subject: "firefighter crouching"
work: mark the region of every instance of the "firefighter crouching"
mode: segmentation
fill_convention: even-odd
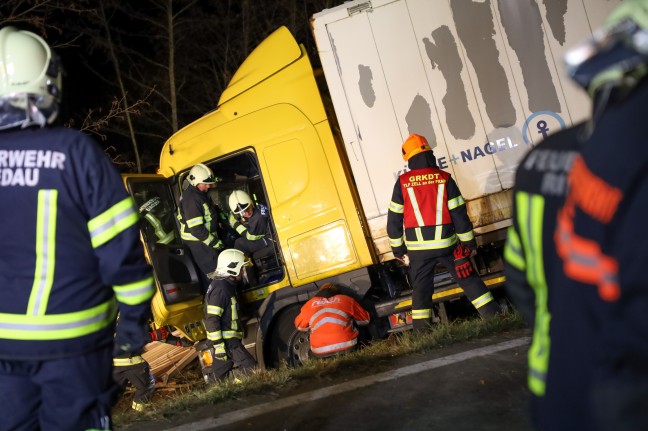
[[[113,378],[119,387],[121,395],[124,392],[129,382],[135,389],[131,408],[137,412],[141,412],[145,410],[147,405],[152,401],[156,386],[155,379],[150,369],[148,362],[140,355],[122,355],[113,359]],[[194,343],[183,337],[173,336],[165,326],[148,332],[147,343],[155,341],[180,347],[192,347]]]
[[[119,387],[122,395],[129,382],[135,387],[135,391],[131,405],[132,409],[138,412],[144,411],[146,404],[151,403],[156,386],[155,378],[151,372],[148,362],[140,355],[133,355],[135,356],[117,357],[113,359],[113,378]]]
[[[206,295],[204,305],[204,322],[207,333],[207,339],[200,342],[196,345],[203,370],[203,375],[206,383],[211,383],[225,379],[231,376],[235,378],[250,371],[256,366],[256,362],[241,342],[244,336],[243,327],[239,319],[239,306],[236,297],[236,289],[242,278],[242,268],[250,263],[239,249],[226,249],[220,253],[216,270],[209,276],[213,278]]]
[[[331,356],[356,349],[358,345],[359,332],[357,326],[368,326],[371,315],[352,297],[341,293],[339,286],[329,283],[325,283],[320,288],[316,295],[304,304],[294,322],[296,329],[302,332],[310,332],[310,353],[319,358]]]
[[[56,119],[61,99],[61,64],[45,41],[33,33],[5,26],[0,32],[0,161],[11,154],[12,166],[3,165],[0,201],[11,206],[3,211],[0,233],[3,245],[0,249],[0,284],[3,294],[0,309],[0,414],[3,429],[107,430],[111,428],[111,407],[113,395],[112,357],[122,355],[139,355],[145,343],[154,282],[139,240],[138,214],[133,201],[126,192],[118,172],[99,146],[86,135],[68,128],[50,127]],[[115,329],[115,320],[119,310],[120,324]]]
[[[445,266],[457,281],[481,316],[485,318],[493,316],[500,311],[500,307],[468,261],[469,255],[462,246],[457,249],[458,242],[474,252],[476,245],[472,224],[468,216],[464,200],[458,187],[450,174],[438,168],[433,152],[424,136],[411,134],[402,146],[402,154],[410,169],[401,175],[395,184],[388,212],[387,230],[392,250],[396,259],[409,260],[411,281],[413,286],[412,303],[412,317],[414,330],[425,330],[435,319],[433,308],[434,272],[437,263]]]

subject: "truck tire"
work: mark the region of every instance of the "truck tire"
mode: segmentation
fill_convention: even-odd
[[[266,364],[271,368],[278,368],[284,363],[289,367],[295,367],[301,365],[309,356],[310,346],[308,333],[297,331],[294,325],[294,320],[300,311],[300,305],[292,305],[279,313],[271,327],[268,348],[266,352]]]

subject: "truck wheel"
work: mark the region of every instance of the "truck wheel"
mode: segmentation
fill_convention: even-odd
[[[308,333],[297,331],[294,326],[294,320],[300,311],[300,307],[296,305],[288,308],[281,312],[276,318],[271,331],[266,363],[272,368],[278,368],[285,362],[287,366],[292,367],[301,365],[309,356],[310,346]]]

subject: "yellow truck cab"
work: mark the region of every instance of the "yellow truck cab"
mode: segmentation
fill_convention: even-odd
[[[292,345],[292,353],[287,350],[294,330],[293,321],[301,305],[322,281],[340,280],[341,275],[375,264],[377,259],[366,233],[358,197],[332,134],[308,57],[286,28],[282,27],[271,35],[245,60],[220,98],[217,109],[177,132],[166,142],[161,153],[159,175],[126,177],[126,187],[141,207],[151,195],[159,195],[168,213],[175,214],[187,172],[197,163],[206,163],[220,180],[209,195],[221,210],[228,211],[227,198],[234,189],[244,190],[258,203],[270,208],[274,255],[250,256],[259,271],[259,285],[248,287],[239,293],[247,331],[244,343],[262,366],[276,366],[296,354],[295,347],[307,355],[308,341],[301,337],[301,346]],[[155,273],[158,289],[152,305],[155,322],[159,325],[173,325],[195,341],[206,337],[202,323],[202,295],[197,271],[180,239],[177,223],[171,218],[166,228],[175,230],[175,240],[168,244],[160,244],[156,236],[143,231],[145,246]]]

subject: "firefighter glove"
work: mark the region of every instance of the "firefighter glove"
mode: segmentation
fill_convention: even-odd
[[[176,340],[176,346],[185,347],[190,347],[194,345],[194,342],[186,338],[182,337],[181,336],[177,342]]]
[[[225,361],[228,360],[224,342],[220,342],[213,345],[214,355],[214,359],[219,360]]]
[[[397,258],[404,266],[409,266],[410,264],[410,260],[407,254],[406,254],[401,257]]]
[[[149,333],[151,337],[151,341],[164,341],[169,336],[169,332],[165,327],[161,327],[161,328],[149,332]]]
[[[475,271],[470,260],[471,250],[467,247],[461,244],[455,248],[454,253],[454,259],[455,270],[458,277],[462,279],[467,278]]]
[[[120,304],[119,316],[115,333],[113,355],[113,357],[121,357],[125,355],[139,355],[150,339],[149,328],[149,321],[151,310],[150,301],[135,305]]]
[[[221,240],[217,238],[215,238],[215,240],[211,243],[211,247],[215,249],[221,249],[223,248],[223,244]]]
[[[169,335],[167,339],[167,343],[170,344],[174,345],[178,347],[190,347],[194,345],[194,342],[184,337],[177,337],[173,335]]]

